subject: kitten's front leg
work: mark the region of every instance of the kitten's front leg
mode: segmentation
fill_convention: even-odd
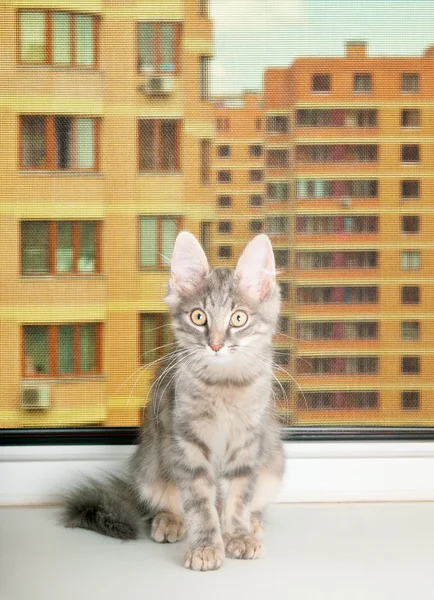
[[[222,486],[225,490],[221,519],[221,524],[225,546],[226,555],[232,558],[243,559],[252,559],[259,558],[262,552],[262,546],[259,537],[252,527],[251,502],[256,478],[252,467],[245,465],[241,468],[235,468],[225,473]]]
[[[189,543],[189,549],[185,557],[185,567],[198,571],[218,570],[223,562],[225,553],[223,540],[221,534],[219,519],[216,507],[216,484],[211,465],[206,457],[208,450],[204,443],[190,434],[188,438],[181,433],[175,437],[174,460],[174,467],[176,480],[182,499],[187,536]]]

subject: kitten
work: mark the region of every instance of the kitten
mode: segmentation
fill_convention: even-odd
[[[122,539],[134,539],[144,518],[152,520],[151,535],[156,542],[176,542],[187,533],[189,549],[185,557],[185,566],[193,570],[207,571],[220,568],[225,555],[234,558],[252,559],[260,556],[263,511],[276,492],[282,478],[284,466],[283,448],[274,414],[272,395],[272,337],[275,331],[280,302],[272,247],[267,235],[258,235],[247,245],[234,271],[210,268],[203,250],[194,236],[186,231],[177,236],[171,261],[171,275],[166,302],[170,307],[177,348],[168,358],[147,409],[141,440],[122,477],[113,476],[103,483],[91,480],[70,494],[65,501],[64,524],[71,527],[81,527]]]

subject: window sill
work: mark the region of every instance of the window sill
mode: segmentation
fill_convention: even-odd
[[[97,375],[82,376],[60,377],[56,378],[48,376],[48,377],[41,376],[39,377],[21,377],[21,384],[29,385],[38,385],[45,384],[49,385],[58,384],[72,383],[83,382],[106,381],[108,380],[108,376],[103,374],[95,374]]]
[[[70,65],[48,64],[41,64],[37,63],[31,64],[17,63],[17,70],[35,70],[42,71],[40,70],[52,71],[65,72],[69,73],[72,71],[83,73],[103,74],[98,66],[91,66],[87,67],[78,65]]]
[[[28,176],[35,177],[33,176],[46,177],[86,177],[101,178],[105,175],[100,172],[91,171],[63,170],[35,170],[29,169],[27,170],[19,170],[18,173],[19,175]]]
[[[184,172],[180,171],[139,171],[136,175],[143,176],[182,176]]]
[[[434,488],[431,475],[434,470],[434,442],[285,442],[286,468],[285,477],[278,501],[284,503],[303,502],[421,501],[434,501]],[[134,446],[17,446],[0,448],[0,479],[2,483],[0,494],[0,505],[34,505],[54,502],[60,489],[73,483],[87,475],[97,476],[104,470],[120,469],[134,450]]]
[[[80,279],[81,280],[105,280],[105,274],[91,274],[87,275],[78,273],[78,274],[59,275],[55,274],[51,275],[50,274],[38,275],[21,275],[21,281],[54,281],[58,282],[67,280],[67,281]]]

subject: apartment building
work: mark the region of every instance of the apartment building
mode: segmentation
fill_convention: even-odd
[[[271,68],[265,72],[264,93],[266,207],[277,211],[267,231],[277,242],[277,263],[289,284],[290,335],[296,340],[287,367],[298,383],[291,386],[288,421],[298,425],[425,425],[434,423],[434,311],[433,247],[434,153],[434,48],[428,48],[422,57],[370,57],[365,42],[347,42],[344,57],[300,58],[287,68]]]
[[[0,427],[83,426],[137,426],[156,369],[151,363],[171,346],[167,326],[167,314],[163,299],[168,276],[167,264],[178,229],[184,228],[206,237],[209,222],[215,218],[210,170],[211,141],[215,130],[213,106],[207,101],[209,64],[213,49],[208,4],[205,0],[127,0],[45,1],[0,1],[2,49],[2,63],[0,69],[2,151],[0,155],[0,243],[2,259],[0,293]]]

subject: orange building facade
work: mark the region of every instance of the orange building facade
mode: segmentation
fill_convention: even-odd
[[[164,349],[151,350],[170,343],[164,297],[168,274],[167,263],[177,231],[185,228],[200,236],[203,220],[211,220],[209,149],[214,135],[214,111],[208,100],[208,65],[213,51],[212,28],[207,2],[196,0],[123,0],[63,0],[32,2],[17,0],[0,2],[2,49],[2,65],[0,69],[2,150],[0,157],[0,242],[2,258],[0,294],[0,427],[81,426],[137,426],[156,369],[151,364]]]
[[[288,425],[432,425],[434,421],[434,370],[433,253],[434,91],[432,77],[434,50],[428,49],[423,57],[369,57],[365,42],[347,42],[345,56],[337,58],[300,58],[287,68],[271,68],[265,72],[263,98],[247,94],[240,101],[243,107],[231,108],[235,100],[217,102],[217,130],[215,163],[219,222],[215,240],[215,255],[223,255],[219,260],[234,265],[240,250],[254,230],[268,233],[273,243],[284,298],[276,345],[277,375],[288,397],[280,407]],[[257,163],[251,159],[249,149],[253,143],[261,147]],[[253,189],[249,174],[255,168],[262,171]]]

